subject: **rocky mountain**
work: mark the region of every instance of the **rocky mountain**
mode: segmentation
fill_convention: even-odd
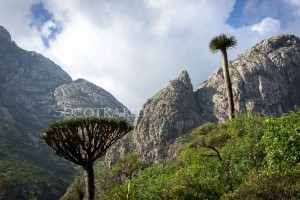
[[[48,147],[41,142],[40,135],[43,128],[53,121],[68,117],[100,115],[113,116],[121,116],[132,119],[132,115],[125,106],[118,101],[115,97],[105,90],[85,80],[81,79],[73,81],[69,75],[59,66],[52,61],[37,53],[21,49],[12,41],[9,33],[4,27],[0,26],[0,142],[0,180],[6,181],[0,181],[0,200],[3,194],[8,195],[12,193],[16,195],[16,199],[29,199],[34,197],[38,199],[58,199],[65,191],[75,171],[72,165],[57,158],[57,156],[52,156],[51,152]]]
[[[239,56],[231,63],[230,70],[232,81],[235,107],[238,112],[253,111],[264,113],[277,116],[292,109],[296,105],[300,105],[300,38],[293,35],[281,35],[272,37],[261,42]],[[195,92],[197,97],[197,101],[201,111],[202,118],[211,121],[222,121],[226,119],[226,115],[227,105],[223,80],[223,74],[220,68],[211,75],[207,81],[199,86]]]
[[[17,123],[16,125],[24,127],[23,121],[32,122],[38,126],[42,126],[50,120],[48,116],[56,102],[53,95],[53,89],[62,84],[72,81],[71,77],[52,61],[34,52],[29,52],[20,48],[12,41],[9,33],[2,27],[0,27],[0,100],[1,112],[0,116],[3,116],[2,120],[9,122],[13,122]],[[31,124],[25,127],[32,130]]]
[[[132,120],[133,116],[126,107],[122,104],[107,91],[83,79],[73,80],[61,67],[38,53],[26,51],[20,48],[11,39],[11,35],[0,25],[0,200],[13,195],[18,199],[58,199],[65,191],[75,171],[73,166],[53,155],[47,147],[41,143],[40,134],[43,128],[53,121],[68,117],[99,115],[114,116],[122,116]],[[188,74],[185,70],[165,88],[161,90],[144,104],[139,114],[135,119],[133,133],[128,135],[108,152],[106,160],[109,165],[113,163],[116,152],[122,154],[133,150],[139,153],[150,164],[158,162],[166,157],[173,158],[176,147],[176,138],[184,135],[193,129],[206,122],[217,122],[227,120],[227,100],[224,85],[223,71],[219,67],[207,80],[194,90]],[[261,42],[240,55],[230,63],[230,73],[233,86],[234,101],[237,112],[253,111],[278,116],[293,109],[294,105],[300,105],[300,39],[293,35],[278,35]]]
[[[185,134],[193,128],[199,126],[200,117],[191,81],[187,72],[183,71],[177,79],[170,81],[170,84],[165,88],[160,91],[146,102],[143,106],[138,116],[135,120],[135,127],[133,137],[133,143],[135,150],[142,154],[144,159],[149,163],[150,163],[160,157],[164,157],[168,156],[168,152],[165,147],[173,143],[176,138]]]
[[[69,117],[84,116],[96,116],[119,117],[124,117],[133,122],[134,115],[122,104],[112,95],[108,92],[102,88],[97,86],[94,84],[83,79],[79,79],[59,86],[54,90],[54,97],[57,103],[56,104],[55,116]]]
[[[194,91],[192,87],[191,82],[186,71],[182,72],[177,79],[171,81],[169,85],[152,97],[144,104],[142,109],[135,121],[135,127],[133,133],[132,142],[134,146],[134,150],[141,154],[148,163],[156,162],[161,158],[173,156],[172,145],[177,137],[186,134],[194,128],[206,122],[213,122],[224,121],[227,117],[227,101],[222,68],[218,68],[211,76]],[[293,109],[294,105],[300,105],[300,39],[293,35],[280,35],[272,37],[261,42],[237,57],[230,65],[230,72],[233,89],[235,108],[237,112],[244,112],[251,111],[263,113],[276,116]]]

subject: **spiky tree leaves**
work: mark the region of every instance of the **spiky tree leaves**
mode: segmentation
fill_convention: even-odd
[[[224,34],[219,34],[221,35],[216,36],[213,38],[211,40],[209,44],[209,48],[212,53],[216,53],[220,51],[230,49],[228,48],[233,48],[237,45],[237,41],[235,37],[236,36],[232,36]]]
[[[94,176],[93,163],[99,158],[104,155],[109,147],[127,133],[132,130],[132,127],[126,120],[122,119],[98,117],[92,117],[84,118],[78,118],[68,119],[56,122],[52,124],[44,130],[42,138],[49,146],[55,150],[58,155],[84,168],[87,194],[87,199],[94,199]]]
[[[232,86],[230,78],[228,66],[228,62],[227,49],[232,48],[233,48],[237,45],[237,41],[235,37],[233,36],[228,35],[224,34],[221,34],[217,36],[213,38],[212,38],[209,44],[209,48],[212,53],[216,53],[221,50],[222,57],[222,61],[224,78],[226,87],[226,91],[228,99],[228,111],[229,117],[230,119],[234,118],[234,106],[233,97]]]

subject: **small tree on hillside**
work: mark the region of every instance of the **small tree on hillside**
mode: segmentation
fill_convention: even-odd
[[[131,180],[133,177],[135,175],[142,169],[146,167],[146,163],[141,159],[140,155],[139,155],[135,153],[130,153],[123,156],[114,167],[113,170],[112,168],[114,174],[122,176],[124,179],[129,180],[127,179]]]
[[[224,78],[228,100],[228,109],[229,119],[235,118],[234,117],[234,107],[233,96],[232,87],[228,66],[229,66],[228,62],[227,51],[228,48],[233,48],[237,45],[237,41],[235,37],[223,34],[221,34],[211,39],[209,44],[209,48],[212,53],[216,53],[221,50],[222,57],[222,61]]]
[[[127,133],[132,130],[132,126],[124,119],[94,117],[82,118],[67,119],[53,123],[49,127],[45,129],[42,138],[49,146],[55,150],[58,155],[74,163],[83,167],[85,176],[86,191],[88,200],[94,199],[95,193],[94,176],[93,163],[99,158],[104,155],[109,147]]]

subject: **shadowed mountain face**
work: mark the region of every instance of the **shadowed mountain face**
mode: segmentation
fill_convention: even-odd
[[[102,115],[111,116],[122,116],[132,120],[132,116],[128,109],[116,99],[107,91],[83,79],[72,81],[71,77],[57,65],[52,61],[37,53],[26,51],[20,48],[12,41],[9,33],[0,25],[0,136],[0,179],[7,180],[0,183],[0,200],[3,190],[5,195],[16,194],[19,199],[28,199],[35,196],[39,199],[58,199],[64,192],[75,171],[73,167],[68,163],[61,160],[56,156],[52,156],[51,151],[41,142],[40,135],[43,128],[52,122],[67,117],[75,117],[75,114],[82,116]]]
[[[224,121],[227,117],[227,100],[223,75],[223,70],[219,67],[211,76],[194,91],[189,78],[187,72],[182,72],[178,78],[170,82],[168,86],[160,91],[146,102],[135,121],[135,128],[133,132],[133,142],[135,151],[141,154],[148,163],[156,162],[161,158],[167,157],[172,158],[174,155],[173,148],[174,140],[178,137],[187,133],[198,126],[206,122],[213,122]],[[230,74],[233,87],[234,102],[236,111],[240,112],[253,111],[278,116],[285,112],[292,110],[295,105],[300,105],[300,39],[293,35],[278,35],[263,41],[237,57],[230,65]]]
[[[72,82],[71,77],[52,61],[34,52],[29,52],[19,48],[15,43],[10,40],[9,33],[2,27],[0,30],[0,83],[0,105],[4,111],[10,113],[13,121],[18,126],[32,130],[32,126],[30,125],[24,127],[23,120],[34,124],[37,128],[43,126],[52,119],[48,116],[56,102],[52,91],[58,86],[65,83]]]

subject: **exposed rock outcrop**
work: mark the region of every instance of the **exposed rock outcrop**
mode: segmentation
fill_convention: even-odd
[[[178,137],[186,133],[193,128],[199,125],[200,118],[198,113],[198,109],[196,104],[196,100],[191,82],[187,72],[183,71],[178,78],[170,82],[168,86],[160,91],[146,102],[138,116],[135,120],[135,128],[133,134],[133,140],[135,149],[139,152],[148,163],[152,163],[161,157],[162,158],[168,156],[169,152],[168,146]]]
[[[71,77],[57,65],[52,61],[37,53],[26,51],[20,48],[12,41],[9,33],[2,27],[0,27],[0,106],[6,108],[6,111],[10,113],[10,121],[15,121],[17,126],[29,134],[36,136],[42,127],[54,119],[49,115],[55,104],[55,100],[53,94],[55,88],[60,85],[72,81]],[[8,115],[0,115],[0,119],[7,121]]]
[[[234,98],[235,108],[238,112],[253,111],[269,114],[274,116],[278,116],[292,109],[296,105],[300,105],[300,39],[293,35],[279,35],[263,41],[239,56],[231,63],[230,70]],[[201,119],[209,121],[224,121],[227,117],[227,104],[225,88],[223,82],[223,71],[219,68],[211,75],[207,81],[199,86],[195,92],[200,110]]]
[[[184,72],[166,88],[160,91],[146,102],[135,121],[135,127],[133,137],[134,149],[141,154],[148,163],[156,162],[160,158],[167,156],[172,157],[172,152],[168,156],[169,147],[174,141],[175,138],[187,133],[193,128],[206,122],[213,122],[224,121],[227,117],[227,101],[223,75],[223,70],[219,67],[212,75],[193,92],[192,86],[188,77],[187,72]],[[267,114],[277,116],[292,109],[296,105],[300,105],[300,39],[293,35],[279,35],[263,41],[237,57],[230,65],[230,72],[234,97],[235,109],[239,112],[253,111]]]
[[[95,116],[118,117],[124,117],[133,122],[133,114],[111,94],[102,88],[97,86],[94,84],[83,79],[79,79],[69,83],[64,84],[56,88],[54,92],[54,96],[57,102],[57,108],[61,108],[65,110],[66,116],[74,117],[79,116]],[[59,111],[59,109],[56,110]]]

